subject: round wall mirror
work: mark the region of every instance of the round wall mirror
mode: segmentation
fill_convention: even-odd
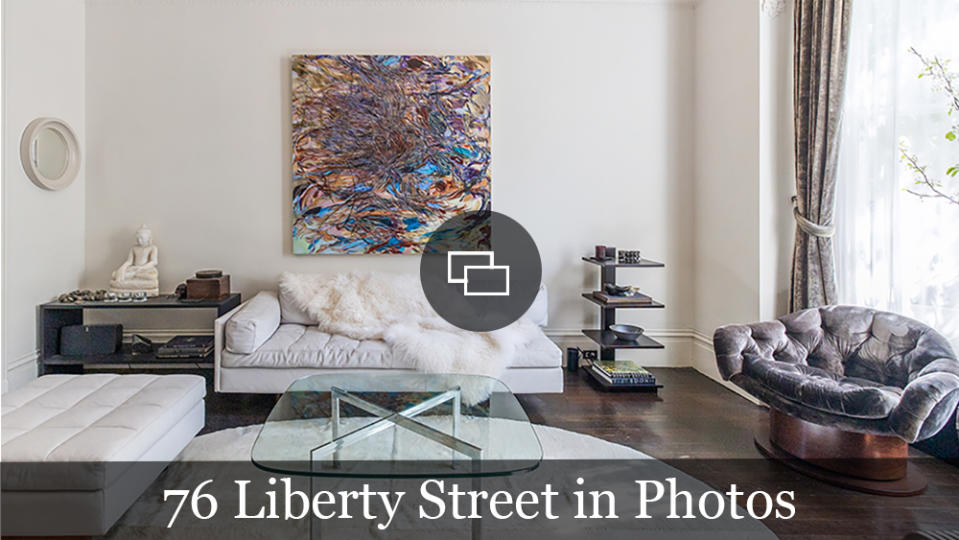
[[[21,163],[28,177],[37,185],[45,189],[60,190],[70,185],[76,177],[79,170],[80,160],[79,145],[73,131],[64,121],[54,118],[38,118],[29,124],[23,134],[20,147]]]

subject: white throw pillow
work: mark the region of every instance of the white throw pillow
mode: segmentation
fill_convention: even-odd
[[[228,351],[239,354],[249,354],[255,351],[272,336],[280,324],[280,305],[275,293],[271,291],[264,291],[259,293],[252,299],[238,312],[227,321],[225,329],[225,344]]]

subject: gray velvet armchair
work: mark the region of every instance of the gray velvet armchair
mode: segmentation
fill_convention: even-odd
[[[769,322],[723,326],[714,332],[714,348],[721,377],[732,382],[771,406],[769,440],[795,458],[868,458],[898,456],[904,463],[894,472],[877,468],[875,478],[887,480],[905,476],[906,444],[927,438],[941,430],[959,403],[959,360],[945,337],[926,325],[899,315],[861,307],[836,305],[803,310]],[[854,471],[855,476],[872,478],[868,473]]]
[[[721,327],[714,333],[714,346],[721,375],[774,407],[804,420],[855,432],[898,436],[909,443],[930,437],[942,428],[959,402],[959,361],[948,342],[942,335],[922,323],[896,314],[852,306],[829,306],[799,311],[769,322]]]

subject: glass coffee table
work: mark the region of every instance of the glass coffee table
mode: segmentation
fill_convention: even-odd
[[[341,373],[308,376],[295,381],[277,401],[252,448],[252,461],[260,469],[284,474],[347,477],[469,477],[506,475],[535,469],[542,460],[542,450],[538,439],[520,403],[507,387],[496,379],[475,375],[430,374],[415,372],[372,373],[345,371]]]
[[[308,376],[295,381],[278,400],[254,443],[251,459],[257,467],[269,472],[310,477],[310,500],[316,487],[313,482],[328,478],[471,478],[472,488],[478,490],[483,477],[510,475],[532,470],[539,465],[543,457],[540,443],[521,405],[509,389],[500,381],[485,376],[413,373],[346,372]],[[469,536],[475,540],[482,536],[481,519],[470,518]],[[321,523],[309,520],[309,538],[318,538]]]

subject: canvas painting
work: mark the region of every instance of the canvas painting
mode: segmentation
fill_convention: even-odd
[[[432,232],[446,220],[467,211],[490,210],[490,59],[485,56],[418,56],[296,55],[292,60],[293,252],[297,254],[421,253]]]

